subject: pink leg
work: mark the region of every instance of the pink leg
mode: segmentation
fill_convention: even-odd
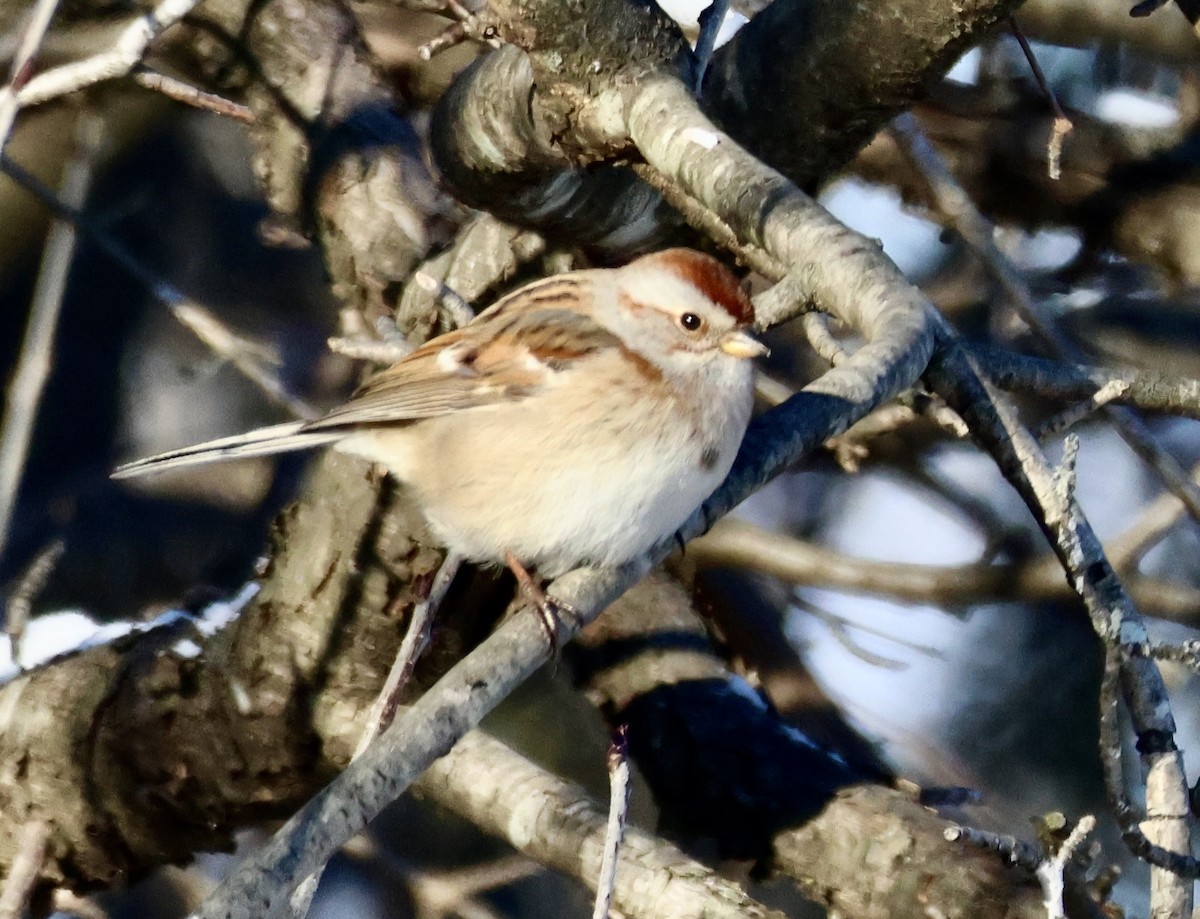
[[[538,611],[552,654],[557,655],[559,648],[559,634],[561,627],[560,612],[567,611],[564,605],[547,595],[517,558],[510,552],[505,552],[506,564],[515,576],[521,591],[529,602],[533,604]]]

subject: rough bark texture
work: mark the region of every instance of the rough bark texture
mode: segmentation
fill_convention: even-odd
[[[749,23],[718,55],[705,82],[704,103],[714,119],[757,155],[803,187],[812,187],[852,157],[885,123],[918,98],[966,50],[1020,4],[1007,0],[902,0],[885,3],[848,3],[837,0],[778,0]]]
[[[249,4],[242,0],[213,0],[201,7],[201,16],[215,20],[228,34],[238,35],[253,66],[245,94],[256,120],[250,131],[256,147],[254,166],[276,220],[318,242],[338,298],[375,316],[396,307],[403,284],[421,258],[446,232],[438,221],[446,207],[427,170],[418,139],[393,88],[388,85],[358,35],[358,24],[348,7],[323,0],[278,0]],[[211,69],[227,55],[204,43],[196,43],[200,69]],[[399,317],[405,330],[429,335],[429,316]]]
[[[818,818],[776,839],[776,859],[780,865],[802,866],[801,888],[836,913],[879,919],[928,916],[932,912],[949,917],[1005,917],[1045,915],[1039,897],[1013,869],[1005,869],[998,859],[941,838],[944,822],[924,808],[893,791],[869,786],[850,790],[833,801]],[[861,883],[869,875],[875,883]]]
[[[366,464],[332,455],[315,471],[311,483],[321,497],[294,505],[279,519],[261,590],[233,626],[205,645],[202,658],[177,650],[181,641],[204,642],[185,622],[69,656],[0,687],[0,811],[9,819],[47,818],[53,829],[42,881],[82,890],[124,882],[157,865],[188,860],[195,851],[227,849],[237,826],[290,813],[348,761],[361,729],[361,713],[368,709],[394,657],[414,595],[440,563],[440,551],[428,542],[420,512],[395,487],[368,488]],[[16,836],[0,832],[0,865],[11,862]]]
[[[434,130],[435,161],[461,197],[478,207],[498,208],[510,218],[607,247],[637,248],[662,237],[672,227],[663,225],[660,199],[627,174],[563,172],[570,165],[591,161],[582,151],[621,152],[625,140],[619,115],[651,73],[672,73],[689,79],[680,45],[678,30],[618,0],[588,4],[589,15],[550,0],[528,0],[521,4],[494,4],[493,23],[517,45],[530,52],[527,68],[516,82],[491,71],[497,64],[480,61],[473,76],[444,97],[438,109],[442,129]],[[873,134],[944,72],[958,55],[1016,6],[1011,0],[966,3],[854,4],[777,0],[717,54],[706,79],[702,102],[715,120],[754,153],[801,185],[814,186],[844,164]],[[485,115],[495,93],[503,88],[523,100],[512,106],[523,126],[515,135],[506,121],[498,141]],[[619,41],[604,45],[597,54],[576,52],[581,36],[595,34],[595,19],[614,22]],[[603,202],[625,214],[626,231],[612,241],[594,227],[608,222]],[[445,132],[452,123],[487,140]],[[552,180],[545,172],[554,158],[559,170]],[[511,212],[514,194],[529,201]]]

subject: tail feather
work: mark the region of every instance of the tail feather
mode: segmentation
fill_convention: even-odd
[[[113,471],[111,477],[115,479],[128,478],[183,467],[236,458],[243,458],[282,453],[331,443],[344,437],[344,432],[336,430],[304,431],[305,422],[289,422],[178,449],[124,464]]]

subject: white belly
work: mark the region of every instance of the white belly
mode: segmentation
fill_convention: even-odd
[[[506,551],[546,576],[554,576],[581,564],[612,565],[627,561],[674,532],[726,476],[740,443],[750,409],[752,380],[747,372],[744,398],[731,415],[701,431],[672,399],[637,399],[632,389],[620,383],[586,394],[593,402],[585,407],[581,394],[566,387],[518,402],[457,412],[390,430],[379,430],[349,438],[341,448],[382,462],[415,489],[431,525],[448,546],[477,562],[501,562]],[[548,425],[548,417],[562,419],[555,428]]]

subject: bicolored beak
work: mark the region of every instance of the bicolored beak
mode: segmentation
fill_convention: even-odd
[[[719,346],[725,353],[738,358],[754,358],[769,354],[769,348],[759,341],[744,331],[737,330],[726,333],[722,338]]]

